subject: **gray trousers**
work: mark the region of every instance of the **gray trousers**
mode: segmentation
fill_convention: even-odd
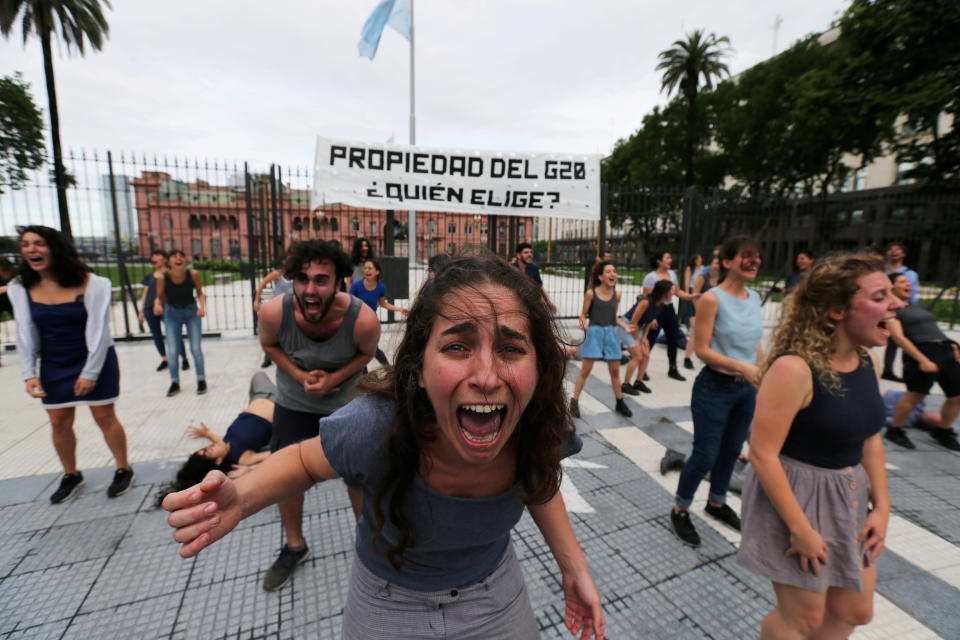
[[[355,556],[342,622],[342,640],[457,639],[462,640],[536,640],[539,636],[538,627],[526,591],[522,571],[511,544],[493,573],[476,584],[465,588],[424,592],[399,587],[373,574]]]

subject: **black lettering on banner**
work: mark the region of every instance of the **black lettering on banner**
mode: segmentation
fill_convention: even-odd
[[[413,154],[414,161],[413,172],[416,173],[428,173],[427,164],[428,154],[420,153]]]
[[[372,184],[373,186],[367,189],[367,196],[370,197],[382,198],[383,196],[378,191],[376,187],[377,183],[375,180]]]
[[[507,177],[513,179],[522,179],[522,173],[521,169],[523,162],[520,158],[513,158],[508,161],[508,166]]]
[[[449,175],[453,176],[457,175],[461,176],[465,176],[466,170],[466,157],[462,156],[451,156],[449,160]]]
[[[478,177],[482,176],[484,168],[484,162],[482,158],[476,157],[470,157],[468,160],[467,173],[469,177]]]
[[[444,188],[440,184],[429,187],[429,196],[428,196],[431,201],[444,201]]]
[[[492,158],[490,165],[490,177],[495,178],[500,178],[504,177],[506,170],[506,166],[505,161],[501,158]]]
[[[471,192],[470,204],[474,205],[483,206],[484,204],[483,198],[484,190],[480,189],[472,189]]]
[[[402,164],[404,153],[397,151],[387,151],[387,163],[386,170],[392,172],[394,165],[398,165]]]
[[[386,183],[386,197],[389,198],[395,199],[402,202],[403,200],[402,185],[398,183]]]
[[[329,163],[332,167],[334,164],[336,159],[346,159],[346,147],[341,145],[331,145],[330,150],[330,158]]]
[[[403,199],[408,200],[418,200],[422,199],[421,190],[425,191],[426,189],[420,185],[415,185],[403,184]],[[413,190],[411,193],[411,189]]]
[[[552,203],[548,208],[553,209],[553,204],[559,204],[560,200],[560,196],[559,192],[547,192],[546,196],[547,195],[550,199]]]
[[[372,170],[383,170],[384,166],[384,151],[377,149],[370,149],[368,155],[368,168]]]
[[[492,190],[487,190],[487,200],[486,204],[489,206],[502,206],[505,204],[502,202],[498,202],[494,200],[494,194]],[[509,192],[507,192],[507,198],[509,198]]]
[[[459,203],[463,203],[463,189],[458,187],[447,187],[447,196],[446,200],[449,202],[455,201]]]
[[[543,207],[541,201],[543,197],[543,192],[535,191],[530,193],[529,207],[538,209]]]
[[[351,147],[349,151],[349,162],[348,167],[353,169],[356,165],[359,169],[364,169],[364,148],[359,148]]]
[[[574,165],[574,179],[579,180],[585,180],[586,178],[585,163],[581,162],[575,162]]]
[[[510,200],[510,206],[523,208],[527,206],[528,199],[527,198],[527,191],[514,191]]]
[[[431,155],[430,170],[431,174],[445,174],[447,170],[447,156],[435,154]],[[439,162],[439,168],[437,167]]]
[[[524,179],[536,179],[539,177],[535,174],[531,174],[529,168],[530,160],[524,160]]]

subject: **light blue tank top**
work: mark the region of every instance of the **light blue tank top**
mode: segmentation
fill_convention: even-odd
[[[721,354],[734,359],[752,364],[756,362],[757,351],[762,335],[762,316],[760,296],[753,290],[747,288],[748,296],[745,300],[736,298],[719,287],[715,287],[710,290],[715,293],[719,303],[711,343],[711,348]]]

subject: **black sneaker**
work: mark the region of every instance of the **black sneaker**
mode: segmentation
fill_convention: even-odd
[[[672,529],[678,539],[682,542],[692,547],[698,547],[701,542],[700,538],[691,520],[689,511],[684,510],[678,511],[671,511],[670,518]]]
[[[190,364],[188,359],[184,358],[181,365],[181,369],[185,371],[190,369]]]
[[[278,554],[277,558],[266,573],[263,582],[263,588],[268,591],[275,591],[281,589],[291,578],[296,567],[304,561],[309,556],[309,547],[305,544],[301,550],[295,550],[285,543]]]
[[[632,384],[633,388],[645,393],[652,393],[652,389],[649,388],[642,380],[638,379]]]
[[[891,371],[884,371],[881,376],[882,379],[884,379],[895,382],[904,382],[903,378],[895,374]]]
[[[884,434],[884,438],[902,447],[909,449],[916,449],[915,445],[908,436],[902,427],[888,427]]]
[[[637,396],[639,395],[639,391],[632,386],[626,383],[622,383],[621,388],[622,392],[628,395]]]
[[[172,397],[180,392],[180,386],[178,382],[172,382],[166,393],[167,397]]]
[[[616,400],[615,411],[620,414],[626,417],[632,417],[632,411],[627,406],[622,398]]]
[[[931,431],[931,434],[934,440],[939,444],[944,447],[954,451],[960,451],[960,442],[958,442],[956,434],[952,429],[937,428]]]
[[[82,473],[78,471],[76,474],[64,474],[58,489],[49,497],[52,504],[59,504],[64,502],[71,498],[84,483]]]
[[[113,498],[125,494],[131,487],[135,475],[131,467],[130,469],[117,469],[112,482],[109,486],[107,492],[108,497]]]
[[[739,517],[733,509],[729,505],[725,504],[714,506],[708,502],[705,507],[705,512],[709,515],[738,531],[741,531],[741,522]]]
[[[261,368],[265,368],[269,367],[272,363],[271,359],[269,357],[265,356],[261,364]]]
[[[671,367],[668,372],[668,377],[672,378],[679,381],[686,381],[685,377],[681,375],[676,367]]]
[[[162,371],[168,368],[168,361],[164,360],[157,366],[156,370],[157,372]]]
[[[570,399],[570,411],[571,415],[575,418],[580,418],[581,416],[577,399]]]
[[[692,370],[693,368],[694,370],[694,365],[691,358],[685,357],[683,363],[684,368]]]
[[[197,395],[201,395],[205,394],[207,390],[207,386],[205,380],[199,380],[198,382],[197,391]]]
[[[644,381],[645,382],[650,380],[650,379],[647,373],[645,372],[642,377],[642,381]]]

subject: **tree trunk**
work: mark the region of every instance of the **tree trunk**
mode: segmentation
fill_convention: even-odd
[[[696,125],[696,104],[697,94],[696,90],[690,91],[686,91],[688,105],[686,135],[685,138],[685,187],[688,188],[695,185],[694,166],[694,141]]]
[[[66,195],[65,173],[62,158],[60,139],[59,120],[55,88],[49,25],[41,25],[40,34],[42,47],[46,85],[48,96],[48,105],[51,127],[51,139],[54,158],[54,173],[56,186],[61,232],[67,236],[69,241],[73,241]]]

